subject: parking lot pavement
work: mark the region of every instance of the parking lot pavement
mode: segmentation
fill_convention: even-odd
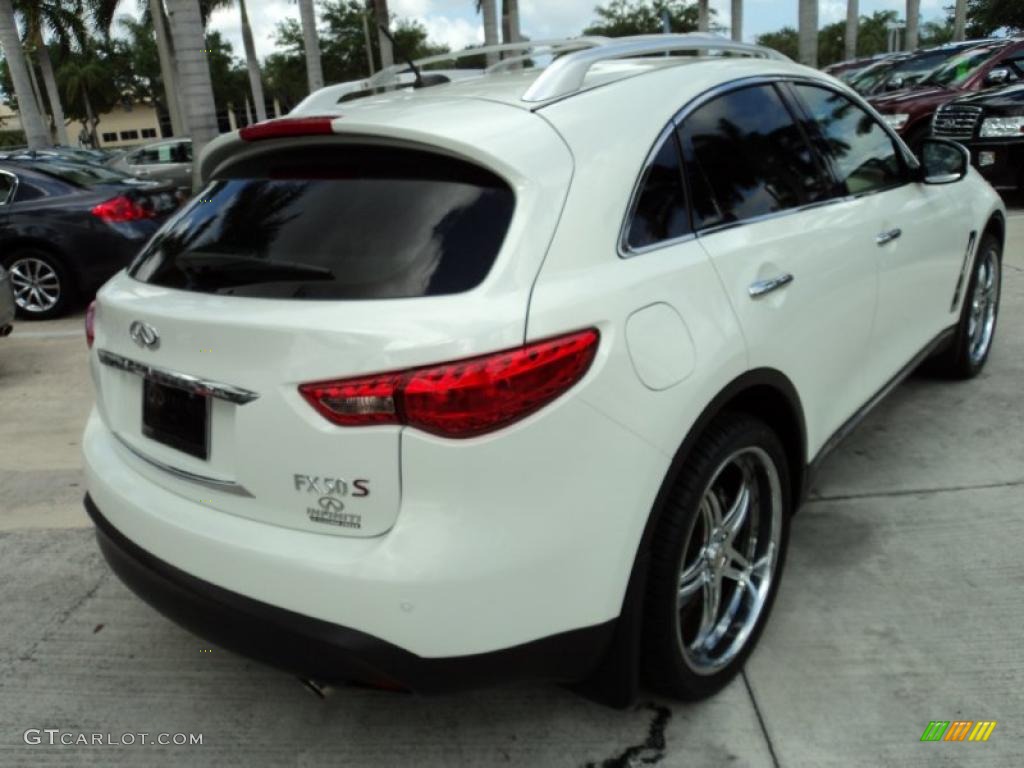
[[[1017,546],[1024,538],[1024,413],[1020,383],[1024,374],[1024,215],[1023,210],[1012,217],[999,331],[991,362],[978,380],[955,384],[916,378],[903,385],[830,459],[794,525],[787,572],[771,622],[743,677],[710,702],[683,706],[644,695],[630,712],[611,711],[554,686],[526,685],[430,699],[350,688],[333,689],[321,700],[287,676],[207,646],[136,600],[103,565],[80,507],[79,432],[91,400],[80,318],[21,326],[0,350],[0,765],[423,765],[626,766],[648,760],[663,766],[930,766],[953,765],[1018,766],[1024,764],[1024,611],[1020,610],[1024,565]],[[203,746],[26,747],[22,735],[27,728],[57,728],[76,733],[202,733]],[[988,743],[920,743],[921,734],[930,720],[997,720]]]

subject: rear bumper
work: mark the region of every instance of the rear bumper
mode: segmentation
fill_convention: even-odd
[[[216,645],[306,677],[329,682],[349,680],[425,693],[436,693],[490,685],[512,680],[537,679],[567,682],[581,680],[593,670],[608,645],[614,629],[614,621],[558,634],[493,652],[446,658],[425,658],[363,632],[273,606],[217,586],[182,571],[134,544],[106,518],[87,494],[84,504],[96,527],[99,546],[110,567],[131,590],[170,619]]]

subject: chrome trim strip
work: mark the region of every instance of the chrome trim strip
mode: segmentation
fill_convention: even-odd
[[[99,361],[104,365],[121,370],[196,394],[213,397],[238,405],[243,405],[259,398],[259,393],[231,385],[142,363],[99,348],[97,352]]]
[[[786,286],[794,281],[794,276],[789,273],[785,273],[770,279],[756,281],[749,286],[748,290],[749,296],[753,299],[761,297]]]
[[[240,484],[233,481],[210,477],[183,470],[153,458],[135,448],[117,433],[111,432],[117,441],[134,456],[152,466],[180,479],[188,481],[199,485],[226,493],[244,497],[253,498],[253,494]]]
[[[954,313],[959,305],[960,300],[966,277],[977,240],[977,231],[975,230],[970,233],[966,250],[964,256],[962,266],[954,292],[950,308],[950,313]]]

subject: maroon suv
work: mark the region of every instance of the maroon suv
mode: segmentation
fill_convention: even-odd
[[[915,151],[922,140],[930,134],[932,117],[937,109],[958,96],[996,86],[1024,80],[1024,39],[1009,39],[984,43],[971,48],[952,58],[910,89],[871,98],[870,102]]]

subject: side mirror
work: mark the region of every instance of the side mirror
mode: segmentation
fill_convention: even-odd
[[[887,81],[885,87],[888,90],[897,90],[902,89],[905,83],[905,79],[901,76],[894,76]]]
[[[985,85],[1002,85],[1009,81],[1011,73],[1009,69],[1004,67],[999,67],[989,71],[985,78]]]
[[[958,143],[948,139],[936,138],[925,138],[921,144],[920,155],[922,168],[921,173],[921,182],[928,184],[945,184],[958,182],[966,176],[970,163],[970,155],[967,149]]]

